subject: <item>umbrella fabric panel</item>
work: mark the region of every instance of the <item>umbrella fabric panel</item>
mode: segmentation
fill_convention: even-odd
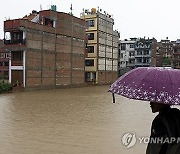
[[[169,104],[180,104],[180,71],[175,69],[169,69],[154,67],[145,67],[143,68],[141,67],[128,72],[128,73],[121,77],[112,84],[110,89],[109,90],[110,92],[122,95],[126,97],[139,100],[152,101]]]

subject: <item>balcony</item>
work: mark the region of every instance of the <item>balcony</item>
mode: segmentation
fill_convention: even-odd
[[[128,62],[127,67],[131,67],[135,66],[135,63],[129,63]]]
[[[4,23],[4,30],[7,31],[14,29],[20,28],[18,27],[20,26],[22,21],[24,20],[20,19],[16,19],[14,20],[6,20]]]
[[[21,60],[13,60],[11,64],[11,66],[23,66],[23,61]]]
[[[25,45],[26,43],[26,39],[17,39],[15,40],[4,40],[4,44],[7,45],[17,44],[20,45]]]
[[[129,59],[135,59],[135,57],[136,56],[133,55],[129,56]]]
[[[174,52],[173,55],[180,55],[180,52]]]
[[[135,55],[136,59],[138,57],[151,57],[151,55],[146,55],[142,54],[140,55]]]
[[[149,61],[148,63],[144,63],[143,62],[139,63],[135,63],[135,66],[150,66],[150,65]]]
[[[179,62],[180,60],[179,58],[173,58],[172,61],[175,62]]]
[[[11,51],[12,56],[12,60],[11,58],[12,62],[11,65],[14,66],[23,66],[23,51],[13,51],[12,53]]]

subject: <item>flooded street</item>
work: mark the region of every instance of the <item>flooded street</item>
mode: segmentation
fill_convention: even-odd
[[[147,144],[140,144],[137,142],[134,146],[129,149],[124,148],[121,141],[123,135],[128,132],[135,132],[138,137],[150,136],[150,128],[152,120],[156,114],[152,114],[148,103],[146,102],[130,100],[126,98],[116,95],[116,103],[112,104],[112,95],[106,91],[108,91],[109,86],[95,86],[93,87],[88,87],[67,89],[49,90],[28,92],[4,94],[0,96],[0,153],[4,154],[71,154],[141,154],[145,153],[145,151]]]

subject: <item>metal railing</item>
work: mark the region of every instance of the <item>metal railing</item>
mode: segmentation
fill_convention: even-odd
[[[4,44],[7,45],[16,44],[20,44],[25,45],[26,43],[26,39],[17,39],[15,40],[4,40]]]

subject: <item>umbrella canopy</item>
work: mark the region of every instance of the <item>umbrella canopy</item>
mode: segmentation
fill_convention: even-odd
[[[139,67],[128,72],[115,81],[111,86],[109,90],[109,92],[110,92],[124,96],[131,99],[141,100],[167,104],[174,105],[180,105],[180,70],[176,69],[159,67]]]

